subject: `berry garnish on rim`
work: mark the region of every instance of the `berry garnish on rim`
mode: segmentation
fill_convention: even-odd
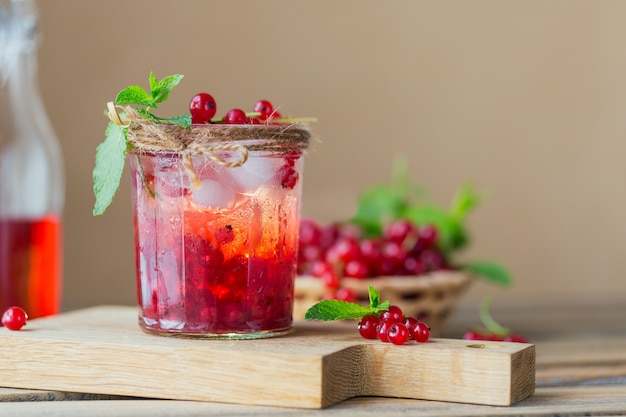
[[[328,321],[354,319],[359,319],[358,328],[359,334],[365,339],[378,339],[382,342],[401,345],[411,340],[422,343],[427,342],[430,336],[430,329],[427,324],[412,317],[406,317],[398,306],[390,305],[388,301],[381,302],[379,293],[373,286],[368,287],[370,303],[368,307],[355,303],[336,299],[330,300],[322,300],[308,309],[305,315],[305,320],[319,320]]]

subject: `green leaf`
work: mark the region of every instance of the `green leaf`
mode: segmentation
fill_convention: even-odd
[[[108,123],[105,133],[105,139],[97,148],[95,166],[93,172],[93,178],[94,184],[93,188],[96,199],[93,211],[94,216],[103,214],[106,209],[111,203],[116,192],[119,186],[124,166],[127,146],[126,137],[126,128],[119,126],[112,122]]]
[[[467,271],[472,274],[479,276],[492,282],[500,285],[507,286],[511,285],[513,281],[511,274],[509,272],[504,266],[494,262],[481,260],[473,260],[460,265],[462,269]]]
[[[169,118],[161,118],[156,116],[144,109],[135,109],[140,116],[147,120],[153,121],[157,123],[168,124],[172,124],[180,126],[187,129],[191,126],[192,121],[191,116],[189,113]]]
[[[483,324],[490,333],[496,334],[501,336],[505,336],[511,333],[509,329],[499,324],[491,315],[489,309],[495,297],[492,295],[487,295],[481,302],[479,308],[479,316]]]
[[[356,215],[351,220],[351,222],[360,225],[367,236],[379,236],[382,232],[382,225],[386,222],[396,218],[399,212],[404,206],[404,197],[398,193],[397,189],[382,184],[374,186],[362,193],[359,197]]]
[[[378,307],[380,303],[380,293],[372,286],[368,286],[369,299],[370,303],[370,308],[372,309]]]
[[[138,86],[129,86],[119,92],[115,100],[115,104],[120,105],[141,105],[151,107],[157,107],[156,103],[148,93],[142,87]]]
[[[452,219],[447,211],[440,207],[429,205],[416,205],[406,207],[398,216],[409,220],[415,224],[422,225],[428,224],[436,227],[438,234],[438,245],[441,250],[447,253],[451,252],[463,246],[466,241],[464,228],[456,220]]]
[[[352,319],[358,319],[368,314],[370,310],[366,307],[362,306],[358,304],[339,300],[322,300],[308,309],[305,315],[305,320],[321,320],[326,321]]]
[[[479,205],[481,201],[481,197],[478,195],[470,184],[465,184],[459,188],[453,199],[450,210],[450,215],[457,220],[462,221],[466,217],[469,212]]]
[[[150,81],[151,93],[154,102],[159,103],[164,101],[168,98],[169,94],[174,87],[180,83],[184,76],[180,74],[176,74],[167,76],[158,82],[151,71],[150,77]]]

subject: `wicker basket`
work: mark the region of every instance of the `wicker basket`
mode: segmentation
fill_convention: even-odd
[[[459,299],[472,282],[471,276],[461,271],[438,271],[419,276],[379,277],[367,279],[342,278],[342,286],[353,290],[357,296],[357,302],[365,305],[369,304],[368,286],[373,286],[381,293],[381,300],[389,300],[391,304],[399,306],[407,316],[413,316],[426,322],[431,328],[431,336],[440,337],[442,333],[444,324],[455,309]],[[302,276],[296,278],[295,291],[294,319],[302,320],[306,311],[313,305],[325,297],[327,290],[322,280],[312,277]]]

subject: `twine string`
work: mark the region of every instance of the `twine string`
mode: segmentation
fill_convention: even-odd
[[[128,128],[127,139],[132,145],[131,152],[137,153],[148,152],[161,152],[165,151],[179,153],[183,158],[183,165],[188,173],[193,186],[197,188],[201,185],[192,161],[194,156],[205,156],[225,167],[232,168],[243,165],[248,159],[250,151],[259,151],[280,152],[307,149],[311,132],[304,125],[298,124],[270,125],[227,125],[221,126],[217,125],[193,127],[186,129],[176,125],[154,123],[143,118],[130,106],[116,106],[110,101],[107,105],[109,118],[117,125]],[[223,158],[225,152],[239,154],[237,159]],[[118,108],[124,112],[124,119],[119,115]]]

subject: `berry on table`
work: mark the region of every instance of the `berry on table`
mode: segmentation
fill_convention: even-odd
[[[360,321],[358,326],[359,332],[361,336],[367,339],[376,339],[378,336],[377,331],[377,327],[379,323],[379,318],[374,315],[367,315],[362,317]]]
[[[409,331],[406,326],[402,323],[394,323],[388,328],[387,332],[388,340],[392,343],[396,345],[401,345],[405,343],[409,340]]]
[[[246,124],[248,118],[243,110],[235,108],[228,111],[224,117],[223,121],[227,124]]]
[[[20,330],[26,323],[28,317],[24,309],[16,306],[12,306],[7,309],[2,316],[1,321],[2,325],[6,327],[11,330]]]
[[[418,342],[424,343],[429,340],[430,334],[430,327],[425,323],[420,321],[414,325],[410,331],[412,339]]]
[[[201,123],[208,123],[213,117],[216,113],[217,109],[216,103],[214,99],[210,94],[206,93],[199,93],[194,96],[191,100],[189,105],[189,109],[192,117],[192,123],[198,124]]]
[[[392,323],[386,320],[380,320],[380,321],[377,327],[377,338],[383,342],[387,343],[389,342],[388,331]]]
[[[381,320],[386,320],[392,323],[400,323],[404,322],[404,315],[402,311],[399,307],[395,305],[391,305],[387,310],[383,310],[380,315]]]

